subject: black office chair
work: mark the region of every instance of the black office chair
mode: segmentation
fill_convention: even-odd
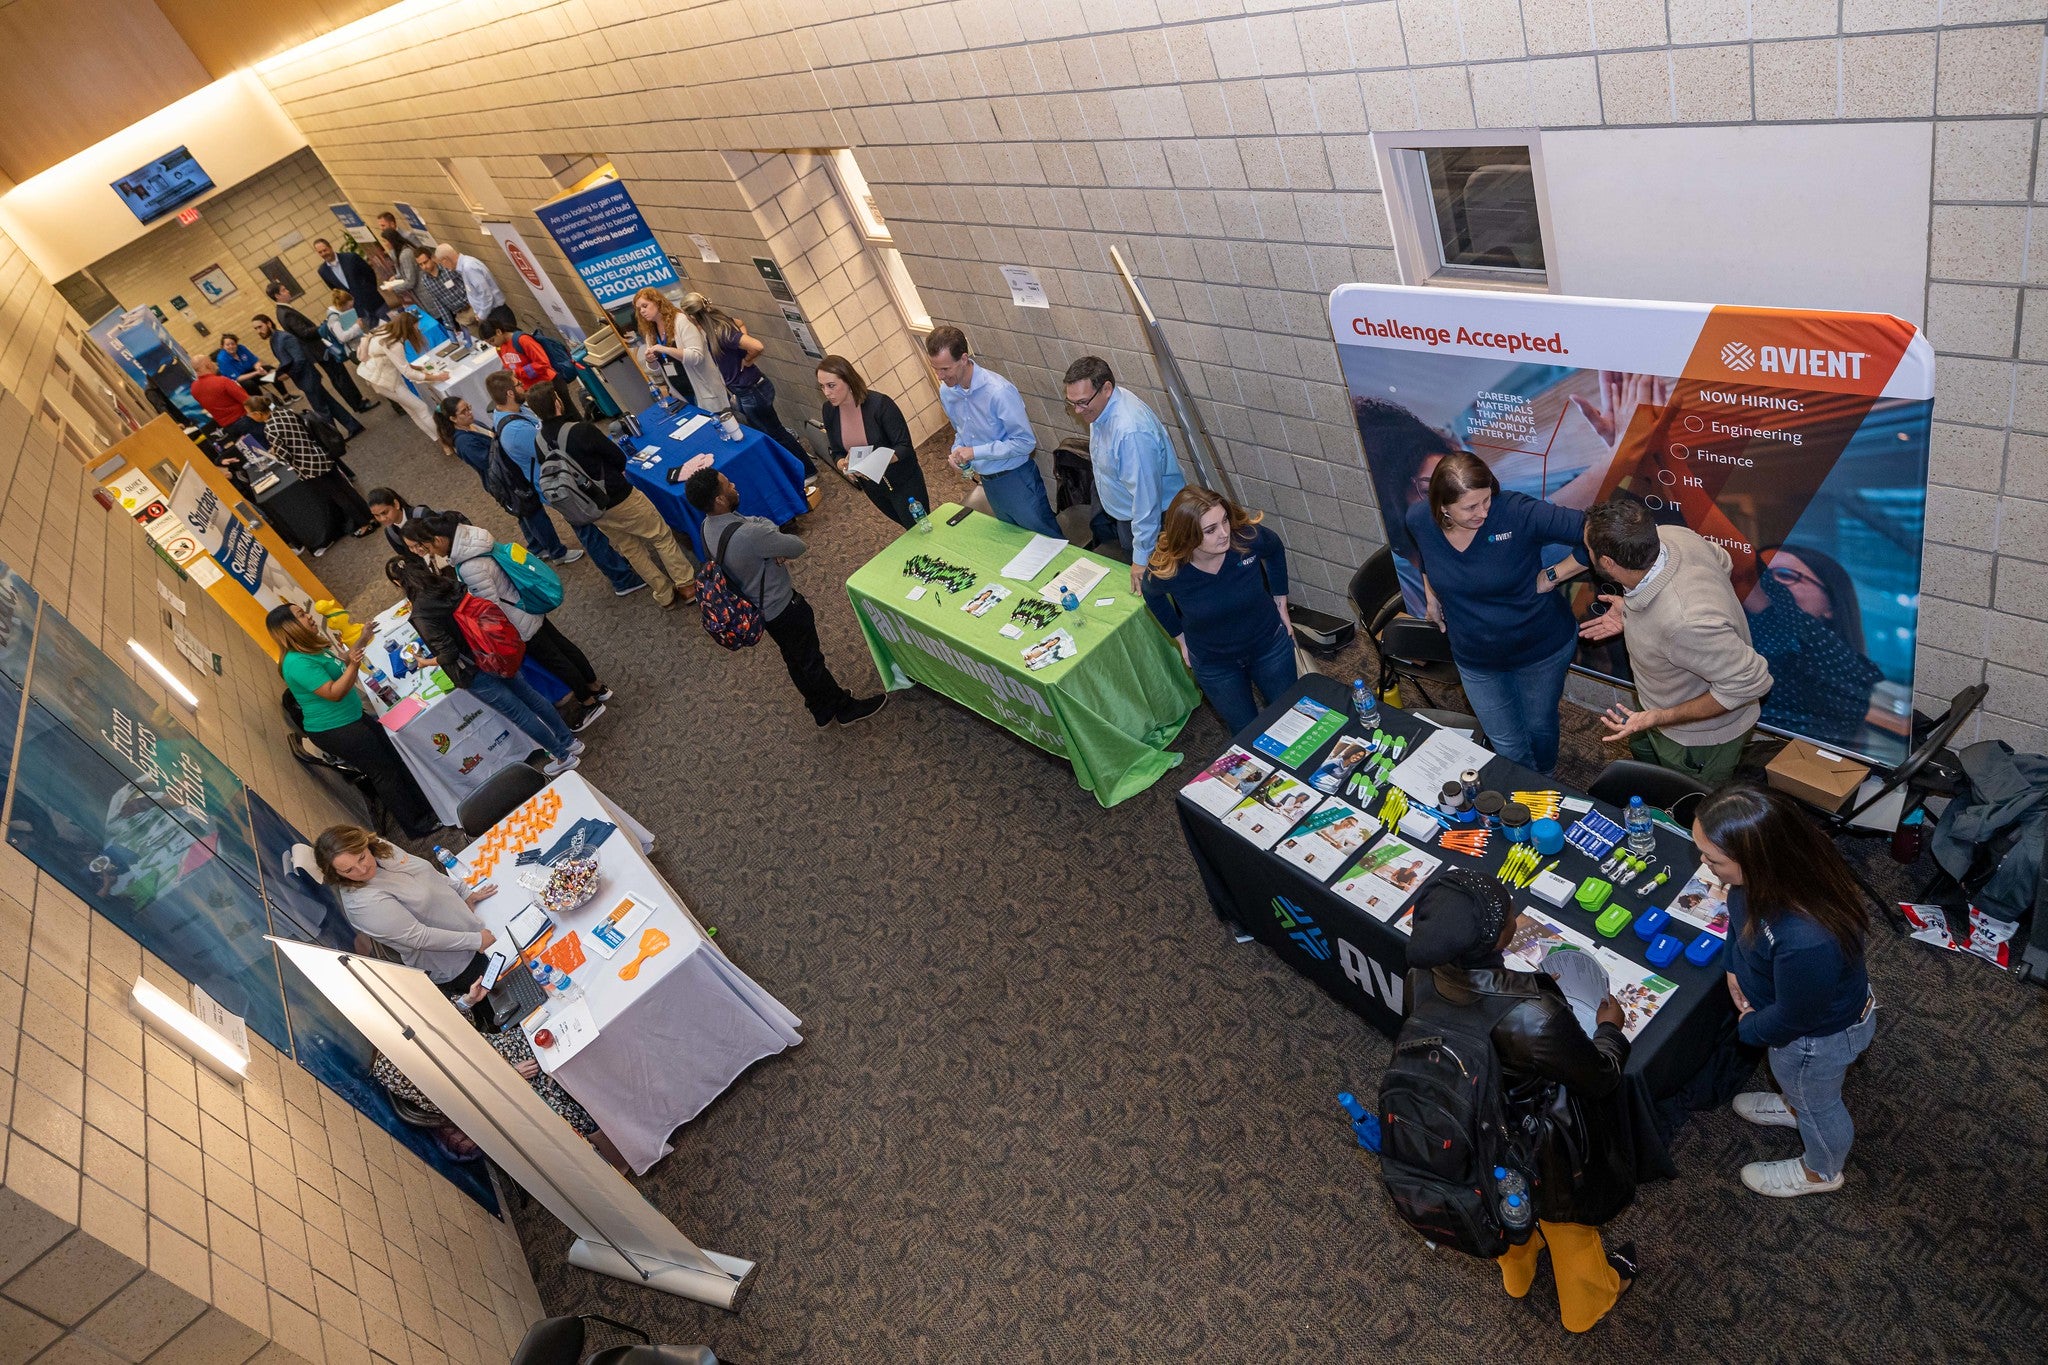
[[[526,763],[514,763],[494,774],[479,788],[464,799],[458,810],[458,825],[471,837],[479,837],[546,786],[549,779],[541,772]]]
[[[578,1365],[582,1361],[588,1333],[588,1324],[596,1323],[638,1339],[639,1343],[648,1343],[651,1339],[641,1330],[600,1315],[585,1314],[544,1318],[531,1325],[512,1357],[511,1365]]]
[[[717,1365],[717,1358],[712,1348],[703,1345],[685,1346],[666,1344],[651,1344],[619,1347],[597,1352],[584,1365]]]
[[[1487,748],[1487,742],[1483,728],[1477,718],[1467,713],[1450,710],[1431,708],[1414,708],[1408,713],[1425,719],[1440,727],[1456,730],[1470,730],[1474,744]]]
[[[1952,794],[1959,788],[1960,760],[1947,747],[1988,694],[1988,685],[1979,682],[1956,693],[1948,709],[1929,725],[1920,741],[1869,797],[1840,812],[1820,812],[1829,822],[1832,833],[1890,837],[1891,829],[1875,830],[1852,825],[1854,820],[1902,788],[1908,793],[1900,814],[1901,820],[1919,806],[1929,794]]]
[[[1382,545],[1355,572],[1349,584],[1349,597],[1360,628],[1376,640],[1383,629],[1403,608],[1403,600],[1391,550]]]
[[[1656,765],[1631,759],[1618,759],[1609,763],[1590,785],[1589,794],[1596,799],[1626,809],[1631,796],[1641,796],[1647,805],[1665,810],[1677,824],[1688,829],[1700,803],[1712,789],[1690,777]]]
[[[1438,704],[1423,684],[1428,683],[1443,688],[1461,685],[1446,634],[1428,621],[1405,616],[1398,616],[1386,623],[1376,642],[1382,660],[1378,689],[1382,695],[1397,683],[1410,683],[1427,706],[1434,707]]]

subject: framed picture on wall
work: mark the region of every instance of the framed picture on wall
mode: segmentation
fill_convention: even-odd
[[[238,292],[237,287],[220,265],[215,264],[190,277],[194,286],[205,300],[216,304]]]

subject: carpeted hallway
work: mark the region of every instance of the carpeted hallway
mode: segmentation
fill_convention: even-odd
[[[1355,1146],[1333,1095],[1374,1091],[1388,1042],[1255,945],[1237,946],[1210,912],[1173,820],[1177,776],[1105,812],[1060,763],[927,692],[909,691],[858,728],[814,730],[771,647],[732,656],[708,642],[691,611],[662,614],[645,594],[618,601],[587,561],[571,567],[557,624],[586,648],[619,698],[594,729],[583,771],[662,838],[655,858],[735,960],[804,1020],[805,1045],[755,1068],[676,1138],[677,1149],[640,1187],[700,1245],[760,1261],[754,1290],[732,1315],[566,1268],[566,1232],[534,1204],[516,1215],[549,1308],[601,1312],[740,1362],[1539,1360],[2038,1360],[2048,1331],[2048,1204],[2038,1194],[2048,1148],[2048,997],[1971,956],[1941,953],[1879,927],[1870,947],[1879,1037],[1847,1087],[1860,1138],[1842,1194],[1780,1203],[1749,1195],[1735,1175],[1743,1161],[1796,1152],[1796,1136],[1699,1114],[1674,1143],[1681,1180],[1647,1187],[1609,1237],[1638,1245],[1644,1277],[1608,1320],[1579,1340],[1561,1331],[1547,1271],[1525,1302],[1507,1300],[1491,1267],[1425,1248],[1388,1214],[1374,1162]],[[829,473],[795,580],[817,606],[828,659],[857,694],[877,685],[841,585],[896,529]],[[387,407],[349,454],[361,478],[511,532],[469,471]],[[363,616],[391,602],[379,536],[338,546],[313,566]],[[1584,785],[1606,759],[1590,717],[1570,711],[1563,781]],[[1929,872],[1890,863],[1875,843],[1858,854],[1880,891],[1907,893]],[[1204,708],[1173,747],[1198,766],[1225,744],[1221,724]],[[964,487],[930,451],[926,475],[941,502]]]

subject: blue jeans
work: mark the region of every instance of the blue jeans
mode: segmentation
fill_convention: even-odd
[[[1260,710],[1260,701],[1254,700],[1254,687],[1264,704],[1270,705],[1298,680],[1293,638],[1275,616],[1276,633],[1268,644],[1240,658],[1205,659],[1191,650],[1194,679],[1233,735],[1248,726]]]
[[[549,515],[544,508],[534,514],[518,518],[523,543],[528,550],[544,559],[556,559],[566,553],[566,548],[562,543]]]
[[[1873,1002],[1859,1021],[1843,1031],[1827,1036],[1802,1038],[1768,1051],[1770,1066],[1787,1106],[1793,1110],[1805,1148],[1804,1159],[1808,1170],[1824,1179],[1832,1179],[1842,1173],[1854,1136],[1854,1124],[1841,1095],[1846,1068],[1866,1050],[1874,1036],[1877,1010]]]
[[[1473,714],[1481,723],[1493,752],[1547,777],[1556,767],[1560,730],[1559,708],[1565,680],[1579,643],[1575,633],[1552,655],[1513,669],[1486,670],[1458,664],[1459,676]]]
[[[467,685],[468,691],[498,711],[558,760],[566,755],[574,738],[553,707],[519,675],[504,679],[480,669]]]
[[[1134,528],[1132,522],[1118,519],[1099,509],[1092,514],[1090,525],[1091,532],[1095,539],[1097,552],[1107,554],[1110,544],[1120,548],[1126,560],[1131,560],[1134,553]]]
[[[775,390],[772,382],[764,376],[759,382],[747,388],[730,390],[736,415],[742,422],[767,436],[789,451],[801,461],[808,477],[816,473],[815,463],[808,448],[785,427],[775,409]]]
[[[597,525],[574,525],[573,532],[590,559],[608,579],[616,592],[644,586],[645,582],[616,549]]]
[[[1035,458],[1027,458],[1024,463],[1011,470],[980,475],[981,486],[996,517],[1009,524],[1031,531],[1062,539],[1066,538],[1051,509],[1050,501]]]

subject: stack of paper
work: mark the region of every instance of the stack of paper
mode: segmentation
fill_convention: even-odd
[[[1028,582],[1044,571],[1058,554],[1070,547],[1066,539],[1034,534],[1031,540],[1001,571],[1001,576]]]

